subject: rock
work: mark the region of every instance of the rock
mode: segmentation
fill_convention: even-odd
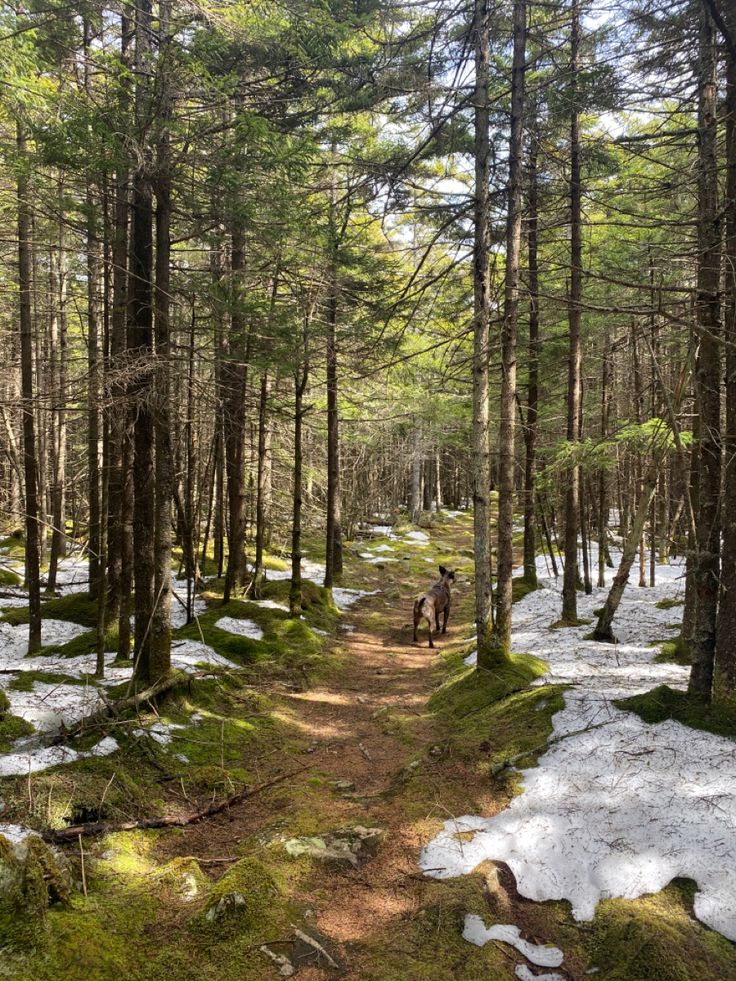
[[[346,779],[330,780],[328,784],[340,792],[349,792],[355,790],[355,786],[354,782]]]
[[[247,906],[245,897],[240,892],[232,892],[224,895],[213,905],[206,912],[205,917],[207,921],[213,922],[221,918],[239,907],[243,907]]]
[[[294,975],[295,969],[292,963],[284,956],[271,951],[267,946],[262,945],[259,949],[273,961],[278,968],[278,972],[281,977],[290,977]]]
[[[318,836],[288,839],[284,843],[284,850],[292,857],[306,856],[329,865],[345,868],[356,868],[369,857],[375,854],[386,835],[385,828],[356,826],[341,829]]]
[[[48,906],[55,903],[68,904],[71,899],[72,879],[67,862],[61,854],[51,850],[38,835],[32,834],[22,840],[14,842],[0,834],[0,948],[26,949],[44,942],[46,932]]]

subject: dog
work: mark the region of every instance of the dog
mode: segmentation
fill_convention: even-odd
[[[415,601],[413,609],[414,629],[413,637],[414,643],[418,642],[417,628],[422,618],[427,620],[429,628],[429,647],[434,648],[432,629],[434,620],[435,632],[440,632],[440,616],[441,612],[444,618],[441,632],[445,634],[451,606],[451,585],[455,579],[455,572],[447,569],[443,566],[439,566],[441,577],[430,589]]]

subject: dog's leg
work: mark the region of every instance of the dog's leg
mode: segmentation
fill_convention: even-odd
[[[440,611],[435,609],[435,630],[438,634],[440,631]]]
[[[444,614],[442,633],[446,635],[447,626],[450,610],[450,606],[449,604],[445,607]],[[439,629],[439,623],[438,626]]]
[[[434,648],[432,633],[432,620],[431,615],[427,618],[429,633],[429,647]]]
[[[418,641],[418,637],[417,630],[421,617],[419,610],[420,604],[417,600],[414,605],[413,612],[413,621],[414,625],[413,634],[413,640],[416,644]]]

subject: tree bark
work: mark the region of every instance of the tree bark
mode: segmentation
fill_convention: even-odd
[[[526,424],[525,431],[525,479],[524,513],[523,580],[535,589],[538,584],[536,565],[536,542],[537,538],[535,498],[536,448],[538,436],[538,386],[540,349],[539,328],[538,217],[538,134],[535,126],[531,133],[528,165],[529,187],[528,210],[528,273],[529,321],[528,378]]]
[[[131,403],[134,413],[133,445],[134,449],[133,484],[134,491],[133,564],[135,610],[135,654],[137,675],[143,679],[149,676],[151,622],[155,603],[154,584],[155,494],[154,465],[154,420],[152,404],[153,371],[152,268],[153,253],[152,223],[153,213],[150,152],[144,147],[139,164],[133,176],[130,269],[130,313],[128,327],[128,344],[131,360]],[[151,0],[141,0],[136,9],[136,67],[137,71],[136,108],[139,124],[139,135],[145,133],[143,121],[149,109]]]
[[[712,696],[719,584],[721,455],[720,434],[721,336],[719,288],[720,282],[720,218],[718,199],[716,47],[714,25],[705,0],[703,0],[700,19],[699,60],[700,85],[698,119],[699,141],[698,194],[698,265],[696,310],[698,337],[695,386],[700,428],[698,509],[696,533],[696,551],[695,586],[697,595],[692,643],[693,663],[689,686],[690,693],[707,702]]]
[[[473,32],[475,68],[474,103],[474,148],[475,170],[474,207],[474,275],[473,382],[473,494],[474,518],[475,610],[479,670],[493,669],[500,659],[492,641],[493,622],[491,576],[490,513],[489,375],[490,305],[490,272],[489,255],[490,233],[489,198],[490,163],[489,116],[489,14],[486,0],[475,0]]]
[[[17,185],[19,318],[21,369],[22,418],[25,495],[25,575],[29,598],[29,636],[28,653],[35,653],[41,646],[40,551],[40,531],[38,521],[38,467],[34,407],[33,327],[31,301],[31,219],[26,136],[22,122],[17,121],[18,172]]]
[[[582,259],[582,228],[580,157],[580,113],[578,103],[578,75],[580,68],[580,19],[579,0],[572,0],[570,84],[571,112],[570,139],[570,212],[571,246],[570,289],[568,312],[569,330],[568,400],[567,411],[567,441],[577,443],[579,439],[579,413],[581,393],[581,339]],[[579,466],[573,466],[568,477],[565,505],[565,529],[562,620],[568,623],[577,622],[577,608],[579,505]]]
[[[155,682],[168,675],[171,665],[171,608],[173,471],[171,437],[171,402],[170,277],[171,171],[169,127],[171,112],[171,96],[168,74],[169,33],[171,6],[169,0],[159,2],[159,108],[158,115],[160,131],[157,144],[155,191],[156,203],[156,252],[154,304],[155,308],[155,471],[154,586],[155,603],[152,613],[150,651],[147,675],[137,675],[142,681]]]
[[[511,96],[511,119],[509,153],[508,210],[507,219],[504,312],[501,340],[501,385],[499,441],[499,483],[496,615],[493,642],[500,656],[508,657],[511,651],[513,553],[513,526],[515,491],[515,443],[518,312],[522,222],[523,156],[523,139],[525,88],[526,20],[526,0],[514,0],[513,15],[513,50]]]
[[[722,526],[723,538],[715,662],[714,694],[716,698],[731,697],[736,693],[736,495],[733,490],[736,482],[736,54],[729,53],[727,60],[726,118],[727,122],[727,164],[725,212],[724,273],[726,361],[726,404],[724,442],[724,494],[722,508]],[[736,14],[732,14],[733,22],[733,35],[736,40]]]

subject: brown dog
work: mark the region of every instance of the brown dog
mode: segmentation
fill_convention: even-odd
[[[413,610],[414,624],[413,641],[418,642],[417,628],[422,618],[427,620],[429,628],[429,647],[434,648],[432,632],[434,621],[436,633],[440,631],[440,612],[444,615],[442,634],[446,633],[451,604],[451,584],[455,579],[455,572],[440,565],[441,579],[436,583],[424,594],[415,601]]]

